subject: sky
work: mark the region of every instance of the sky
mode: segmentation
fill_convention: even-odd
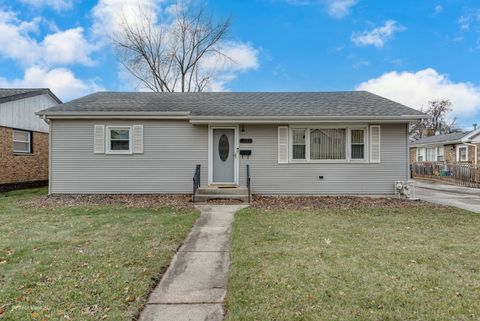
[[[453,102],[450,118],[456,117],[458,125],[469,130],[473,123],[480,123],[480,1],[476,0],[411,0],[395,1],[373,0],[210,0],[203,3],[216,19],[232,18],[231,31],[221,45],[233,62],[221,68],[209,90],[217,91],[320,91],[367,90],[417,109],[425,109],[431,100],[447,98]],[[120,65],[112,50],[111,38],[119,29],[120,17],[126,15],[135,22],[139,2],[153,1],[153,9],[160,24],[174,4],[168,0],[0,0],[0,87],[48,87],[65,102],[96,91],[131,91],[142,90],[138,83]]]

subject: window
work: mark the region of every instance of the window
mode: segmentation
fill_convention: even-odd
[[[428,161],[436,161],[437,157],[436,155],[437,151],[437,148],[435,147],[430,147],[432,148],[427,148],[426,159]]]
[[[290,133],[290,158],[291,162],[300,161],[322,162],[327,161],[363,161],[367,160],[367,129],[363,126],[359,128],[331,128],[327,127],[323,128],[318,127],[302,128],[291,128]]]
[[[365,159],[365,130],[361,129],[352,129],[350,134],[351,138],[351,159],[356,160],[360,159],[361,160]]]
[[[468,151],[467,146],[457,146],[457,161],[460,162],[464,162],[468,161]]]
[[[108,127],[107,133],[108,137],[107,144],[107,149],[109,153],[113,154],[118,153],[118,154],[127,153],[131,153],[131,127]]]
[[[310,129],[310,160],[342,160],[346,159],[346,134],[345,136],[346,130],[344,129]]]
[[[417,148],[417,161],[419,162],[423,162],[425,160],[425,156],[426,150],[425,148]]]
[[[32,152],[31,145],[31,132],[25,131],[14,130],[13,133],[13,152],[16,153],[30,153]]]
[[[306,129],[293,129],[292,132],[292,159],[297,160],[304,160],[306,157]]]
[[[439,148],[438,146],[437,153],[437,161],[439,162],[443,162],[444,160],[444,148],[445,147],[441,146]]]
[[[443,161],[443,156],[444,152],[443,147],[417,147],[417,160],[418,162],[429,161],[427,162]]]

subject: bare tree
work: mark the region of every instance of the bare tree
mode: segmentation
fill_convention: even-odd
[[[459,130],[456,126],[456,118],[454,118],[449,122],[447,118],[447,114],[451,111],[452,102],[448,99],[437,99],[439,100],[429,101],[429,105],[425,113],[431,117],[429,119],[425,119],[420,122],[412,124],[410,128],[410,134],[414,139],[418,139],[422,137],[424,129],[431,129],[435,135],[439,135],[446,134],[457,131]]]
[[[188,10],[186,6],[177,3],[173,20],[168,24],[157,24],[155,13],[147,8],[139,8],[140,20],[133,23],[124,17],[120,33],[114,36],[115,53],[121,64],[145,87],[156,92],[171,92],[178,91],[185,92],[206,90],[210,84],[215,73],[215,66],[211,64],[212,58],[230,60],[221,50],[221,42],[227,36],[230,26],[230,18],[216,23],[210,15],[201,7]]]

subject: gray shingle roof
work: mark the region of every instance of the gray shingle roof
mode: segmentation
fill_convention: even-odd
[[[411,115],[421,117],[423,113],[398,103],[365,91],[353,91],[349,92],[277,92],[226,92],[216,93],[212,92],[194,93],[110,92],[98,92],[48,109],[39,113],[48,115],[54,113],[68,114],[73,113],[104,112],[188,112],[192,116],[224,116],[228,117],[243,116],[398,116]]]
[[[63,103],[47,88],[0,88],[0,103],[17,100],[44,94],[48,94],[59,103]]]
[[[446,142],[450,143],[459,142],[464,136],[468,134],[468,132],[454,132],[456,133],[452,133],[443,135],[439,135],[427,137],[422,138],[410,144],[411,146],[422,145],[433,144],[431,145],[446,143]]]

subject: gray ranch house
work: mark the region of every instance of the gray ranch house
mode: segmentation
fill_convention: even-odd
[[[228,189],[243,190],[251,181],[251,193],[259,194],[394,194],[394,181],[406,181],[409,177],[409,146],[408,129],[409,123],[424,118],[425,114],[390,100],[365,91],[349,92],[241,93],[140,93],[98,92],[36,113],[50,124],[50,166],[49,193],[145,193],[192,194],[192,177],[200,190],[217,189],[214,193],[219,195],[232,193]]]

